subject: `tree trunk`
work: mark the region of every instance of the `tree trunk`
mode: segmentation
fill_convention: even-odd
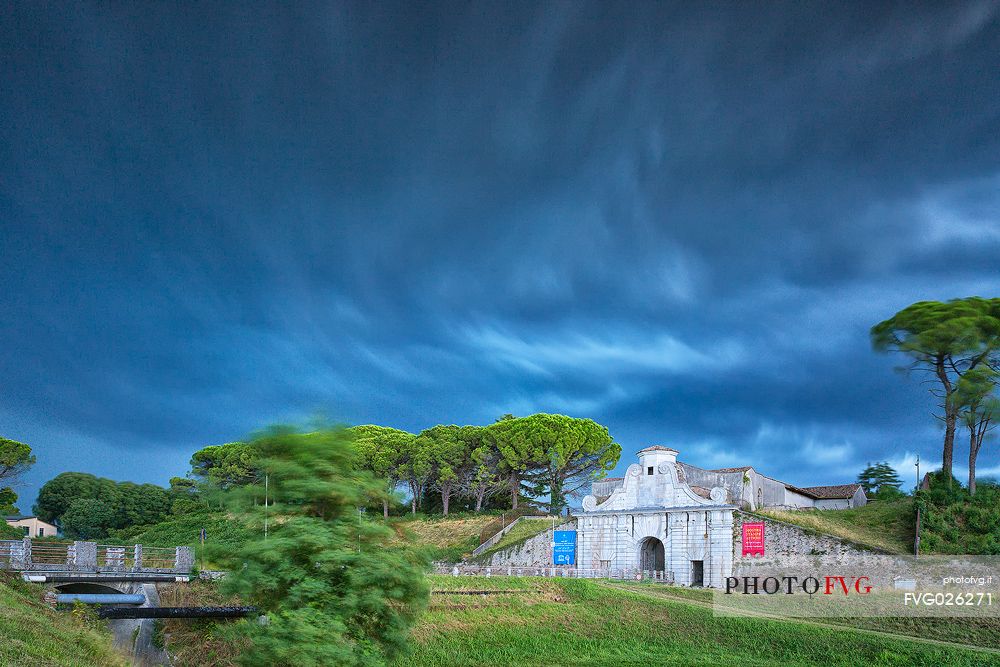
[[[486,489],[486,485],[484,483],[480,488],[477,493],[477,497],[475,510],[478,514],[481,510]]]
[[[943,451],[942,471],[945,475],[947,487],[951,487],[953,464],[954,439],[957,419],[957,406],[953,406],[952,395],[952,385],[944,365],[945,361],[943,356],[936,359],[935,370],[936,374],[944,389],[945,433]]]
[[[443,515],[446,516],[449,514],[449,505],[451,489],[450,488],[450,484],[447,484],[442,487],[441,492],[442,501],[443,509]]]
[[[945,433],[943,453],[942,470],[946,478],[946,484],[950,487],[952,478],[954,442],[956,427],[956,415],[946,413],[945,426]],[[950,407],[945,409],[950,412]]]
[[[383,500],[382,502],[383,506],[383,515],[385,519],[388,519],[389,515],[389,507],[388,500],[384,499]]]
[[[978,452],[977,434],[975,427],[970,430],[970,438],[969,469],[968,488],[970,495],[975,495],[976,489],[976,481],[975,477],[976,463]]]
[[[520,479],[516,474],[512,474],[511,481],[512,506],[512,510],[516,510],[518,507],[518,500],[520,485]]]
[[[550,480],[550,514],[558,515],[563,504],[562,489],[562,481],[557,478],[557,476],[553,476]]]

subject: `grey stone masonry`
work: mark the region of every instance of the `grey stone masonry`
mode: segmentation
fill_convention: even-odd
[[[847,557],[874,556],[883,553],[877,550],[865,548],[835,537],[773,519],[738,511],[735,514],[733,526],[733,552],[734,574],[743,574],[741,567],[752,564],[789,566],[812,563],[816,556],[843,558]],[[761,557],[742,556],[742,526],[744,522],[763,522],[765,526],[765,554]]]
[[[84,571],[97,570],[97,545],[93,542],[89,542],[75,541],[72,546],[72,557],[69,564],[76,569]]]
[[[124,571],[125,567],[125,547],[105,547],[105,560],[104,564],[106,568],[117,571]]]
[[[31,554],[31,542],[30,538],[25,537],[18,543],[16,542],[12,544],[12,549],[10,559],[12,569],[24,569],[30,566],[32,561]]]
[[[193,569],[194,563],[194,556],[193,551],[190,547],[184,546],[179,546],[176,548],[175,569],[182,572],[189,572]]]

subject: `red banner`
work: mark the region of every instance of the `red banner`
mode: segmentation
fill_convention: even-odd
[[[765,552],[765,541],[764,543],[765,525],[762,521],[757,523],[742,523],[742,554],[744,557],[749,556],[764,556]]]

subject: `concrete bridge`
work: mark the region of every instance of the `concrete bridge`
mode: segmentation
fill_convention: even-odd
[[[194,555],[190,547],[184,546],[165,548],[136,545],[107,545],[84,541],[69,543],[26,539],[0,541],[0,570],[18,571],[26,581],[51,586],[46,597],[55,605],[74,597],[85,602],[94,602],[100,599],[116,601],[99,609],[110,615],[117,613],[122,620],[112,620],[109,624],[116,648],[132,656],[135,664],[154,665],[170,665],[169,656],[153,642],[153,621],[148,618],[163,613],[156,584],[160,582],[185,582],[189,580],[194,563]]]

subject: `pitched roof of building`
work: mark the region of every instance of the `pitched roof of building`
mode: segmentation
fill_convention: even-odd
[[[815,500],[821,497],[817,495],[814,492],[810,491],[805,488],[795,486],[790,484],[784,483],[785,488],[792,491],[806,496]]]
[[[737,467],[714,469],[710,470],[710,472],[726,473],[743,472],[752,469],[752,466],[741,466]]]
[[[653,445],[639,450],[639,452],[650,451],[668,451],[676,453],[679,453],[678,450],[671,448],[659,445]]]
[[[840,485],[804,487],[803,490],[819,499],[836,499],[851,498],[861,485],[857,483]]]

